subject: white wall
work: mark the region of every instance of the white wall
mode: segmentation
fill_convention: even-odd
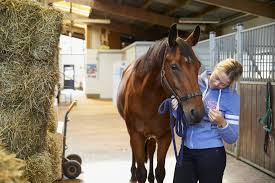
[[[85,59],[85,85],[84,90],[87,95],[91,94],[94,95],[100,95],[100,98],[105,99],[111,99],[112,97],[113,75],[113,65],[117,63],[121,63],[122,61],[122,54],[121,50],[105,50],[91,49],[87,49],[87,53]],[[97,73],[96,78],[94,78],[88,77],[87,72],[87,64],[96,64],[97,68]]]
[[[122,50],[124,51],[123,54],[124,55],[123,58],[124,59],[126,63],[124,64],[128,65],[135,60],[135,47],[133,46],[129,46],[131,47],[127,47]]]
[[[137,42],[135,43],[136,47],[136,52],[135,59],[136,59],[143,55],[147,52],[150,47],[154,42]]]
[[[139,42],[135,42],[122,49],[122,50],[124,53],[123,59],[126,61],[126,65],[127,65],[134,61],[141,56],[147,52],[149,48],[154,42],[146,41],[137,41]]]
[[[63,71],[64,73],[64,65],[74,65],[75,76],[74,81],[75,79],[75,88],[79,88],[81,84],[83,88],[84,76],[84,55],[82,54],[65,54],[61,54],[59,58],[60,58],[60,73],[61,71],[60,78],[60,82],[62,87],[64,83]]]
[[[122,54],[120,50],[118,51],[110,50],[106,51],[100,51],[99,54],[99,61],[100,59],[99,66],[99,71],[100,91],[100,98],[105,99],[111,99],[113,95],[113,70],[114,64],[122,63]]]
[[[61,35],[60,38],[60,42],[59,47],[60,45],[59,61],[60,81],[61,87],[63,87],[64,83],[64,79],[63,75],[64,69],[64,65],[74,65],[75,75],[75,88],[79,88],[81,84],[83,87],[84,77],[84,56],[85,58],[84,51],[84,40],[79,39],[72,37]]]
[[[100,88],[98,87],[100,83],[99,81],[98,72],[97,75],[95,78],[89,77],[87,75],[87,64],[96,64],[98,70],[98,63],[99,65],[98,56],[98,50],[96,49],[86,49],[85,59],[84,70],[85,81],[84,84],[84,92],[87,94],[99,94],[100,92]]]
[[[85,70],[84,68],[85,75],[85,79],[84,90],[87,95],[99,95],[103,99],[110,99],[114,97],[114,93],[117,91],[113,89],[113,86],[117,86],[118,81],[119,77],[115,76],[114,72],[116,67],[124,63],[125,67],[132,62],[145,53],[153,42],[136,42],[120,50],[107,50],[91,49],[87,49],[85,60]],[[97,78],[92,78],[88,77],[87,72],[87,64],[97,64]]]

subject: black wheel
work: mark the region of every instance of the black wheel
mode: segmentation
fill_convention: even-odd
[[[82,160],[80,156],[76,154],[69,154],[66,158],[69,160],[73,160],[77,161],[80,165],[82,164]]]
[[[80,175],[81,171],[81,166],[77,161],[73,160],[68,160],[70,161],[64,162],[63,167],[63,172],[66,177],[70,179],[74,179]]]

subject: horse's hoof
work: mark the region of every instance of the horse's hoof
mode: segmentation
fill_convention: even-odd
[[[137,183],[137,178],[134,176],[132,176],[129,182],[130,183]]]
[[[153,178],[149,178],[148,176],[148,182],[150,183],[154,183],[154,176]]]

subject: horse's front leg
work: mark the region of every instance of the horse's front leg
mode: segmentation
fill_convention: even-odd
[[[163,183],[163,182],[165,175],[165,160],[168,149],[171,142],[171,135],[172,134],[168,133],[167,134],[158,139],[157,144],[158,142],[157,157],[157,166],[155,170],[156,179],[158,183]]]
[[[136,173],[136,165],[135,164],[136,162],[134,154],[133,149],[132,143],[130,141],[132,152],[132,159],[131,172],[131,176],[130,183],[136,183],[137,182]]]
[[[134,157],[137,163],[136,176],[137,179],[139,183],[145,183],[146,181],[147,175],[147,171],[144,165],[145,159],[145,138],[144,136],[140,134],[135,132],[136,133],[131,134],[130,139],[132,147],[133,153],[134,153]]]
[[[149,183],[154,183],[154,171],[153,173],[154,167],[153,162],[155,150],[156,148],[156,143],[155,139],[151,138],[152,139],[148,139],[147,147],[148,151],[149,152],[145,152],[148,153],[149,157],[149,172],[148,179]]]

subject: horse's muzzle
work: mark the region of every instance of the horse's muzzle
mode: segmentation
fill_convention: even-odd
[[[191,106],[193,107],[184,108],[183,106],[183,109],[185,116],[186,119],[188,124],[191,125],[192,125],[196,124],[200,122],[204,115],[204,107],[196,106]]]

